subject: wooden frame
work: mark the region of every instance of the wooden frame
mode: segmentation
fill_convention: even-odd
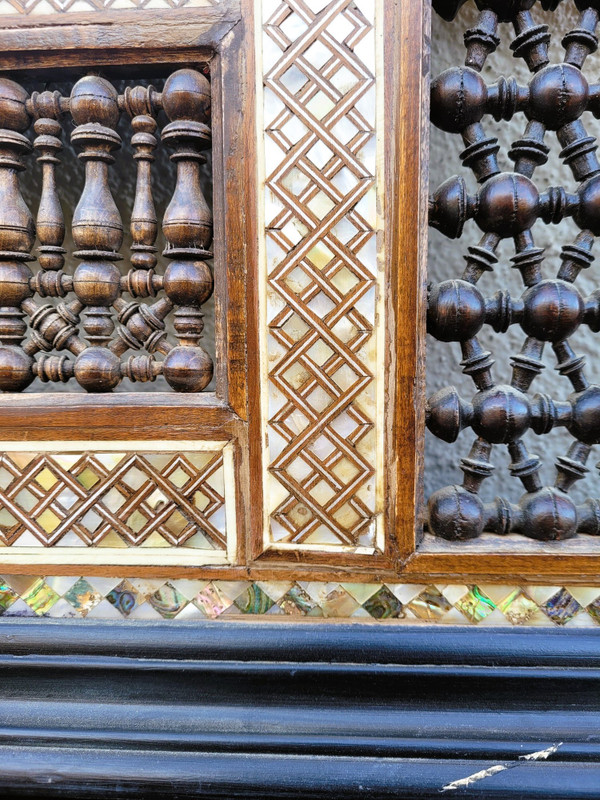
[[[406,541],[406,556],[402,572],[407,581],[454,581],[470,583],[499,581],[503,583],[520,582],[547,584],[558,582],[585,585],[596,585],[600,570],[600,551],[591,552],[582,541],[539,542],[523,538],[518,543],[502,541],[498,536],[485,541],[446,542],[442,539],[430,540],[424,548],[418,536],[413,540],[408,535]],[[426,228],[427,222],[423,221],[419,230],[422,236]],[[445,19],[453,17],[460,2]],[[558,3],[543,6],[555,10]],[[423,255],[427,245],[423,241]],[[421,319],[426,315],[422,310]],[[443,3],[437,6],[442,10]]]
[[[230,441],[235,449],[236,475],[247,476],[247,424],[246,271],[252,272],[252,256],[245,243],[253,240],[252,227],[254,198],[247,173],[248,161],[240,156],[253,132],[248,114],[247,136],[239,136],[237,121],[252,101],[252,78],[244,59],[249,50],[242,38],[250,36],[251,26],[237,26],[242,14],[237,2],[224,2],[220,7],[181,12],[123,13],[69,15],[69,27],[56,26],[56,17],[14,19],[0,30],[1,68],[17,76],[33,65],[38,69],[117,65],[134,65],[139,62],[169,65],[196,63],[211,59],[214,83],[220,90],[213,97],[213,138],[215,201],[219,247],[215,255],[215,288],[217,325],[219,329],[215,393],[188,398],[159,392],[149,394],[125,393],[103,397],[74,394],[30,394],[26,396],[5,395],[0,404],[0,437],[26,442],[34,429],[39,440],[62,441],[81,440],[103,440],[201,439]],[[238,561],[244,563],[247,497],[240,484],[248,486],[248,479],[237,481]],[[12,564],[12,559],[4,566],[14,572],[31,570],[32,562]],[[251,188],[240,197],[237,187],[242,184]],[[228,114],[223,113],[226,94]],[[187,24],[181,26],[183,13]],[[99,565],[90,569],[107,569]]]
[[[265,578],[286,575],[337,578],[341,572],[358,580],[371,580],[373,575],[398,576],[398,557],[405,554],[415,531],[413,510],[417,507],[419,478],[412,460],[413,447],[422,435],[422,420],[414,417],[416,391],[413,378],[418,362],[416,347],[421,345],[422,326],[407,338],[399,327],[396,335],[403,355],[390,365],[386,404],[392,418],[386,448],[396,466],[387,486],[386,545],[382,556],[343,555],[312,552],[297,554],[262,552],[262,515],[260,504],[249,500],[260,493],[263,474],[258,360],[259,332],[255,310],[258,304],[257,253],[248,243],[256,241],[257,182],[255,168],[255,5],[245,0],[241,9],[232,1],[214,8],[162,12],[89,15],[70,14],[66,37],[62,26],[54,27],[55,17],[12,19],[0,32],[1,68],[9,70],[31,65],[48,70],[56,66],[135,64],[143,50],[145,63],[180,63],[212,56],[213,82],[222,89],[214,105],[215,218],[224,222],[216,268],[217,314],[222,321],[227,350],[217,359],[222,367],[215,397],[198,395],[193,401],[159,393],[118,395],[101,398],[67,394],[48,400],[48,395],[28,395],[26,409],[19,397],[6,396],[0,406],[0,436],[26,440],[33,428],[39,440],[78,439],[85,423],[88,439],[225,438],[235,441],[238,482],[238,534],[240,567],[168,567],[167,574]],[[422,51],[428,6],[412,1],[394,19],[385,38],[385,113],[401,134],[398,139],[387,137],[385,195],[399,198],[404,191],[414,211],[409,224],[398,229],[387,224],[386,272],[393,290],[386,301],[389,320],[421,317],[423,283],[413,280],[423,269],[416,231],[424,218],[424,185],[415,194],[413,180],[421,181],[426,164],[424,158],[407,181],[400,178],[415,160],[407,156],[418,143],[414,120],[425,120],[423,76],[413,70],[414,61]],[[156,29],[166,45],[158,49],[149,42]],[[404,94],[400,89],[405,81],[415,81],[416,93]],[[11,573],[30,571],[32,564],[10,564]],[[140,574],[156,574],[156,567],[138,565]],[[20,49],[26,41],[29,54],[23,63]],[[151,411],[152,428],[139,411],[143,411]],[[243,118],[244,134],[237,132],[237,118]],[[106,574],[107,567],[95,566],[91,571]],[[178,21],[185,15],[185,39]],[[233,96],[239,104],[237,113],[231,106]],[[238,187],[245,186],[241,202]],[[217,284],[226,275],[227,286]],[[50,566],[36,563],[36,570]]]
[[[431,3],[412,0],[395,8],[385,28],[383,73],[386,122],[398,135],[385,137],[386,213],[385,242],[386,363],[378,365],[385,377],[385,514],[386,544],[382,554],[264,551],[262,504],[264,468],[261,400],[259,308],[259,253],[255,244],[261,234],[257,212],[260,181],[257,177],[257,69],[254,46],[260,27],[254,2],[228,0],[217,7],[168,11],[68,14],[69,26],[56,25],[56,17],[8,18],[0,29],[0,68],[22,74],[28,69],[139,63],[141,52],[145,63],[182,64],[210,58],[217,92],[214,107],[214,145],[215,217],[222,230],[217,232],[216,312],[222,326],[216,394],[186,398],[158,393],[99,397],[80,395],[26,395],[27,406],[19,396],[4,395],[0,404],[0,435],[11,440],[34,438],[42,440],[77,440],[84,425],[87,440],[224,439],[233,442],[237,475],[238,565],[169,566],[165,569],[139,564],[136,568],[140,575],[267,579],[352,580],[358,582],[391,579],[413,581],[447,580],[566,581],[588,583],[596,578],[600,555],[536,549],[507,554],[463,545],[424,552],[420,548],[425,393],[424,368],[427,216],[428,67],[427,50]],[[31,572],[32,563],[9,564],[11,573]],[[89,566],[90,574],[114,573],[115,566]],[[56,570],[55,565],[40,563],[35,570]],[[158,31],[165,46],[155,47],[154,32]],[[64,574],[74,574],[78,568],[67,565]]]

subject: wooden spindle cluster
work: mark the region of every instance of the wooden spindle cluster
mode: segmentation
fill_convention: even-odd
[[[435,535],[452,540],[470,540],[486,532],[498,534],[518,533],[539,540],[562,540],[581,534],[600,535],[600,498],[576,505],[567,492],[590,470],[586,465],[593,445],[600,443],[600,387],[589,383],[584,372],[584,358],[575,353],[569,340],[582,325],[600,332],[600,289],[585,297],[574,284],[580,272],[591,267],[593,243],[600,234],[600,168],[595,137],[589,135],[583,120],[586,112],[600,119],[600,84],[589,82],[582,70],[587,56],[598,48],[599,0],[576,0],[580,21],[563,39],[564,62],[551,65],[549,57],[550,29],[535,22],[535,0],[477,0],[479,22],[465,34],[466,64],[449,69],[432,81],[432,123],[447,133],[461,136],[465,146],[461,158],[464,167],[471,169],[480,188],[470,193],[462,176],[451,177],[430,197],[430,224],[449,238],[459,238],[472,219],[484,235],[476,246],[468,247],[461,276],[429,287],[428,332],[440,341],[460,343],[463,371],[472,377],[476,391],[471,401],[462,399],[452,385],[438,392],[427,403],[428,430],[446,442],[454,442],[462,429],[471,429],[475,437],[469,454],[460,461],[464,483],[439,489],[429,498],[428,529]],[[511,23],[516,33],[510,49],[527,64],[532,78],[526,86],[511,78],[487,85],[480,73],[490,53],[499,46],[498,23]],[[499,334],[518,324],[525,335],[521,350],[511,358],[512,380],[508,386],[494,383],[492,354],[481,346],[478,335],[486,324]],[[532,230],[535,223],[555,224],[571,216],[580,230],[574,242],[564,246],[556,278],[543,275],[544,251],[536,246]],[[543,486],[540,457],[530,454],[522,438],[528,430],[545,437],[556,427],[565,427],[574,439],[566,455],[557,457],[555,485]],[[480,499],[481,484],[493,473],[492,450],[497,444],[506,444],[511,457],[510,472],[526,490],[517,504],[500,497],[488,504]],[[502,239],[511,239],[516,247],[511,265],[520,272],[525,289],[518,299],[501,288],[493,297],[485,297],[477,285],[484,272],[499,271],[497,249]],[[557,137],[562,161],[571,169],[576,186],[573,192],[561,187],[538,188],[533,180],[535,170],[550,158],[549,131]],[[510,172],[500,170],[498,140],[485,134],[485,116],[507,121],[519,114],[525,116],[525,130],[507,154],[515,166]],[[571,394],[563,402],[543,394],[531,394],[532,384],[543,368],[542,354],[548,344],[555,353],[557,371],[570,382]],[[465,0],[434,0],[434,7],[447,21],[452,19]],[[561,0],[541,0],[543,9],[555,11]]]
[[[152,381],[161,375],[175,392],[200,392],[209,385],[213,371],[212,359],[200,344],[204,325],[202,307],[213,291],[213,277],[207,262],[211,257],[212,217],[201,187],[201,165],[206,161],[203,151],[211,147],[210,114],[210,82],[194,68],[172,72],[160,93],[151,86],[128,86],[122,95],[104,78],[91,74],[77,81],[68,97],[49,91],[28,93],[9,78],[0,78],[0,342],[0,392],[24,391],[37,377],[44,382],[76,382],[88,392],[112,392],[124,378],[134,381]],[[129,222],[132,244],[129,256],[122,252],[124,225],[110,188],[109,174],[122,139],[116,129],[123,113],[130,119],[136,188]],[[73,257],[79,262],[71,275],[65,267],[65,222],[60,198],[62,137],[67,129],[85,167],[85,182],[72,218]],[[167,245],[164,255],[170,262],[163,271],[157,256],[158,221],[152,192],[152,165],[160,139],[173,151],[171,157],[177,165],[177,180],[162,225]],[[22,196],[17,176],[33,148],[42,167],[36,223]],[[37,233],[37,268],[30,268]],[[26,132],[33,130],[33,146]],[[128,266],[124,271],[118,266],[123,260]]]

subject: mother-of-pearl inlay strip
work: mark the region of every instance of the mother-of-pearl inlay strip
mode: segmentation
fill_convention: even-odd
[[[264,0],[258,55],[263,78],[259,83],[259,148],[264,181],[262,310],[263,398],[265,442],[265,550],[313,550],[374,554],[383,549],[383,308],[382,304],[383,252],[383,136],[377,134],[383,100],[382,47],[378,37],[383,24],[383,4],[378,0]]]

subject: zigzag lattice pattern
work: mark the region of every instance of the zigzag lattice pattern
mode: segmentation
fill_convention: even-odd
[[[35,15],[74,12],[107,11],[145,9],[162,9],[186,7],[207,7],[219,5],[220,0],[0,0],[0,16],[5,16],[17,14],[24,15]]]
[[[375,132],[376,128],[374,0],[312,0],[281,0],[264,23],[267,270],[267,321],[269,333],[269,481],[266,494],[271,504],[271,545],[292,547],[375,548],[376,526],[375,458],[376,454],[375,395],[377,274]]]
[[[0,546],[35,546],[166,547],[183,546],[212,550],[226,547],[223,464],[223,452],[163,453],[45,453],[11,452],[0,454]]]

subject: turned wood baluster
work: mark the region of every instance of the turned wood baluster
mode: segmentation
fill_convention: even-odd
[[[70,110],[76,127],[71,136],[72,142],[84,148],[79,157],[85,162],[85,183],[83,193],[73,215],[73,239],[78,250],[74,255],[83,261],[75,270],[73,287],[78,299],[88,307],[83,326],[91,346],[78,356],[75,366],[75,378],[89,392],[107,392],[116,387],[121,379],[120,359],[106,347],[114,330],[111,307],[120,295],[120,272],[113,262],[123,258],[118,252],[123,240],[122,222],[108,183],[108,165],[114,161],[112,151],[120,147],[121,139],[114,129],[119,119],[118,96],[113,86],[105,79],[95,76],[87,76],[76,83],[70,95]]]
[[[35,228],[32,216],[21,194],[18,179],[18,172],[24,169],[21,156],[31,150],[31,145],[24,133],[30,125],[30,117],[26,110],[27,92],[18,84],[5,78],[0,78],[0,313],[0,391],[22,391],[34,380],[33,359],[19,348],[27,330],[20,304],[33,294],[29,284],[33,274],[25,262],[33,260],[30,253],[35,239]]]
[[[213,287],[212,275],[205,261],[212,256],[208,249],[212,239],[212,217],[200,186],[200,168],[205,159],[201,151],[210,147],[211,133],[207,124],[210,113],[210,84],[204,76],[195,70],[183,69],[172,74],[166,81],[162,95],[162,106],[170,122],[162,131],[162,140],[176,149],[171,158],[177,165],[177,178],[174,193],[163,218],[163,231],[168,244],[163,254],[173,260],[165,271],[163,286],[169,300],[179,307],[175,314],[175,329],[181,344],[170,350],[163,363],[163,373],[170,386],[178,392],[195,392],[203,390],[211,380],[213,369],[211,357],[199,344],[204,326],[201,307],[211,294]]]
[[[38,260],[42,271],[37,274],[34,283],[35,291],[42,296],[65,296],[72,287],[72,280],[61,272],[64,262],[64,245],[65,227],[63,212],[57,189],[56,176],[56,167],[60,162],[57,156],[62,148],[60,137],[61,126],[58,120],[61,115],[60,93],[47,91],[42,93],[34,92],[29,103],[29,107],[34,118],[34,130],[37,135],[34,141],[34,148],[39,154],[37,159],[42,165],[42,186],[37,218],[37,233],[40,244]]]
[[[147,87],[136,86],[132,88],[127,87],[122,98],[123,107],[131,118],[134,133],[131,140],[135,152],[134,157],[137,163],[137,174],[135,198],[130,226],[133,243],[131,249],[131,262],[133,269],[121,280],[122,288],[133,295],[142,297],[155,296],[162,282],[153,272],[157,262],[155,243],[158,231],[158,225],[152,190],[151,165],[155,159],[154,152],[158,143],[155,134],[157,126],[154,116],[154,105],[160,97],[151,86]]]

